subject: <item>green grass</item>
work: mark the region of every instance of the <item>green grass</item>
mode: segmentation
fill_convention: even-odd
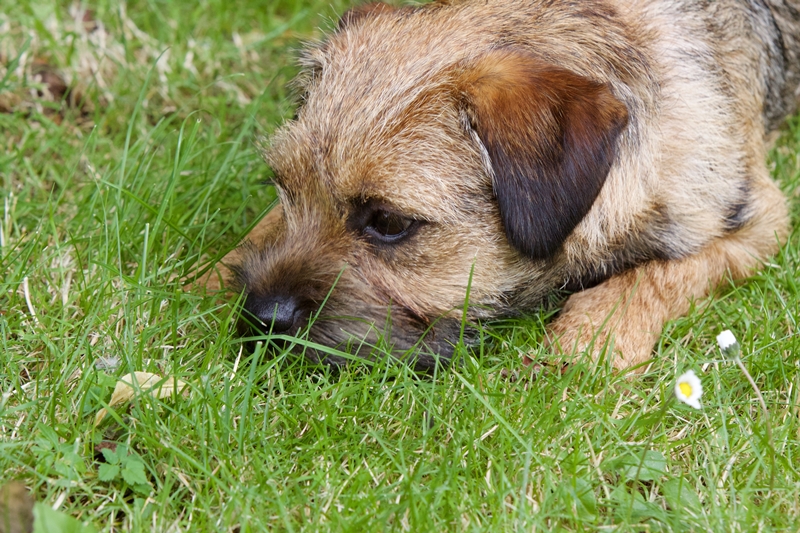
[[[400,365],[354,366],[337,374],[313,367],[295,356],[245,352],[232,330],[235,308],[182,290],[180,279],[205,260],[230,248],[275,199],[253,142],[293,112],[285,87],[294,72],[291,58],[302,40],[320,36],[347,4],[343,0],[169,1],[96,2],[86,28],[62,3],[0,0],[0,65],[0,114],[0,480],[19,479],[32,489],[36,499],[103,531],[357,531],[361,530],[570,531],[776,531],[797,530],[800,522],[800,377],[798,355],[800,236],[798,229],[772,263],[745,285],[725,287],[665,329],[654,362],[644,374],[629,380],[586,362],[518,381],[505,377],[504,369],[526,376],[520,353],[545,353],[539,345],[545,316],[493,325],[477,348],[460,352],[460,366],[422,378]],[[177,377],[188,384],[188,396],[159,400],[145,396],[117,408],[95,429],[94,416],[109,400],[116,380],[135,370]],[[794,227],[800,227],[800,119],[791,120],[770,157],[775,176],[791,199]],[[723,358],[715,346],[715,334],[730,327],[741,340],[744,363],[765,397],[774,443],[770,443],[755,392],[734,363]],[[676,376],[689,368],[701,375],[705,390],[702,412],[676,402],[671,392]],[[43,63],[59,70],[75,88],[64,98],[53,98],[35,74]]]

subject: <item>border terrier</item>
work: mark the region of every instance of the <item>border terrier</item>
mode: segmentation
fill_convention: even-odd
[[[244,291],[245,328],[285,336],[306,329],[310,342],[368,358],[377,339],[387,339],[393,353],[424,369],[451,357],[464,323],[523,314],[541,306],[551,294],[569,290],[569,298],[547,329],[546,342],[557,352],[605,354],[619,370],[648,361],[665,322],[686,313],[691,303],[726,278],[744,279],[779,248],[788,235],[787,207],[765,164],[769,136],[796,107],[800,73],[800,0],[441,0],[425,5],[394,7],[379,3],[354,8],[343,15],[335,32],[302,52],[297,115],[264,143],[265,158],[272,168],[280,202],[206,280],[206,287]],[[345,358],[308,348],[311,359],[337,364]]]

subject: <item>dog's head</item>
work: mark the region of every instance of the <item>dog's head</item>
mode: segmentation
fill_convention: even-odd
[[[533,302],[561,283],[555,264],[561,246],[592,206],[613,164],[617,139],[627,122],[627,111],[608,86],[555,65],[528,48],[509,43],[499,45],[490,21],[446,13],[447,7],[396,9],[377,4],[346,13],[336,32],[326,42],[306,52],[300,77],[303,94],[297,116],[271,138],[265,155],[274,172],[281,204],[270,214],[271,227],[266,236],[245,244],[234,272],[246,293],[244,317],[267,332],[293,334],[308,324],[311,341],[332,347],[348,344],[350,353],[366,356],[377,338],[384,335],[399,356],[421,343],[424,348],[413,354],[419,367],[430,366],[437,356],[448,359],[459,336],[467,297],[469,318],[492,317],[516,312],[520,301]]]

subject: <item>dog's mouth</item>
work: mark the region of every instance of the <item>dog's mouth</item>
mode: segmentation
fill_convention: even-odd
[[[476,336],[476,329],[458,318],[441,317],[426,323],[401,309],[387,311],[386,307],[371,309],[360,318],[328,314],[323,309],[310,313],[288,306],[283,309],[274,304],[272,317],[268,318],[263,305],[255,305],[246,298],[237,326],[239,334],[251,345],[263,340],[276,351],[290,350],[303,355],[312,362],[339,367],[354,361],[373,362],[385,359],[392,359],[408,364],[420,372],[429,372],[438,366],[448,366],[459,343],[471,344]]]

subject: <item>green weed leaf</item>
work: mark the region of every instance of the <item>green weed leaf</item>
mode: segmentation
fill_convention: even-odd
[[[672,478],[661,484],[661,490],[669,507],[676,510],[683,509],[695,512],[701,510],[701,503],[693,487],[684,478]]]
[[[98,469],[98,478],[102,481],[107,482],[111,481],[117,477],[120,473],[120,467],[115,464],[101,464]]]
[[[120,457],[118,453],[110,448],[102,448],[101,452],[105,460],[109,464],[116,465],[120,463]]]
[[[91,525],[85,525],[74,518],[65,513],[54,510],[44,503],[39,502],[34,505],[33,513],[34,515],[34,524],[33,533],[95,533],[96,529]]]
[[[597,500],[592,486],[586,481],[580,478],[576,478],[572,480],[559,485],[558,490],[559,500],[563,502],[568,502],[578,518],[585,520],[593,520],[597,515]]]
[[[615,509],[615,516],[618,520],[631,521],[638,521],[642,519],[654,517],[659,514],[656,506],[646,501],[642,495],[636,490],[629,491],[625,485],[619,485],[611,492],[610,497]]]
[[[144,464],[137,460],[133,460],[129,457],[122,472],[122,476],[126,483],[132,486],[140,484],[149,485],[148,480],[145,473]]]
[[[631,453],[620,458],[615,463],[615,468],[624,479],[628,480],[651,481],[658,479],[666,473],[666,459],[662,453],[654,450],[648,450],[644,452],[644,457],[639,453]]]

